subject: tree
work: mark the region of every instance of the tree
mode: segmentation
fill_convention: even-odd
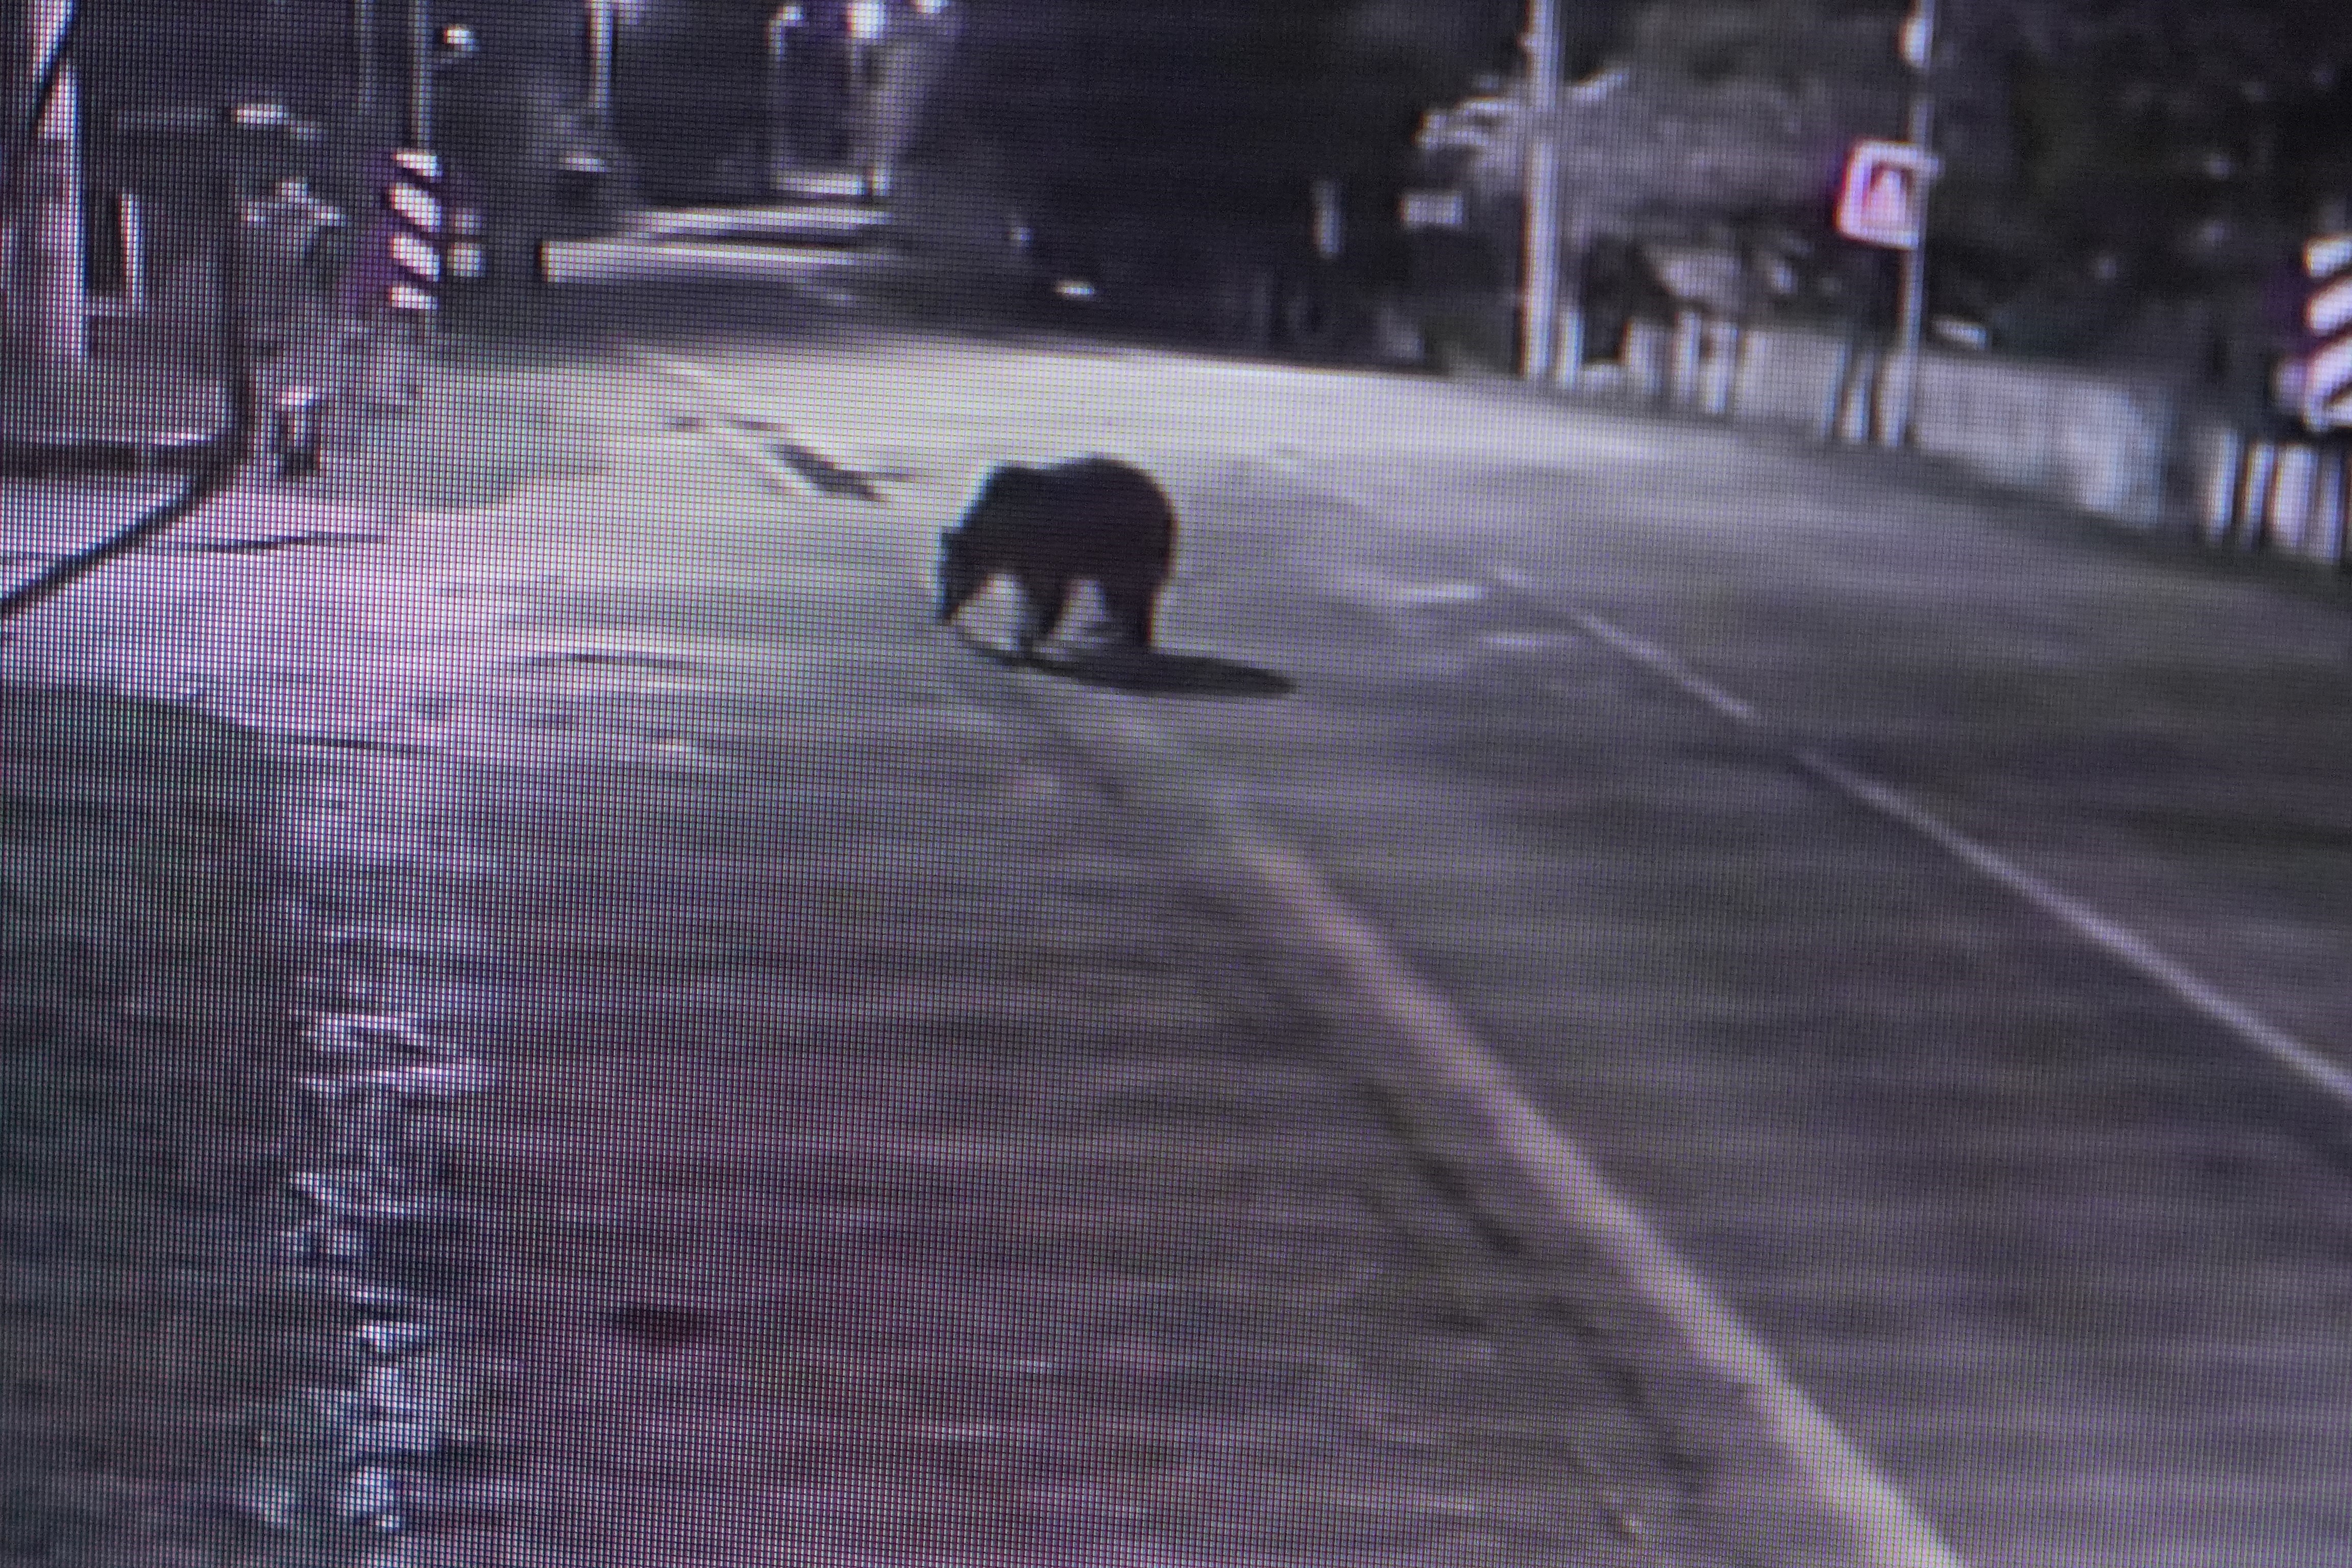
[[[1476,71],[1507,58],[1519,6],[1501,0],[1471,0],[1447,8],[1394,0],[971,0],[962,48],[933,121],[944,134],[982,136],[997,148],[1020,201],[1051,221],[1133,247],[1184,244],[1207,237],[1225,249],[1273,254],[1307,246],[1310,183],[1335,176],[1350,187],[1396,183],[1407,165],[1417,112],[1434,96],[1460,89]]]
[[[1930,283],[1938,307],[1988,318],[2012,346],[2075,349],[2151,335],[2124,331],[2149,299],[2243,291],[2288,256],[2317,198],[2352,185],[2352,11],[2311,0],[2273,0],[2259,8],[2189,0],[1943,0],[1935,76],[1942,176],[1930,209]],[[1828,233],[1833,174],[1853,137],[1900,134],[1909,79],[1897,62],[1896,31],[1908,0],[1650,0],[1627,16],[1603,73],[1570,93],[1560,127],[1567,221],[1586,232],[1693,232],[1762,216],[1809,233],[1824,258],[1850,248]],[[1435,175],[1457,179],[1483,200],[1498,245],[1512,233],[1526,129],[1507,91],[1486,106],[1433,114],[1423,139]]]

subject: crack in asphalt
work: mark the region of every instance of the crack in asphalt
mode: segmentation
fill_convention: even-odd
[[[416,743],[362,735],[340,735],[329,733],[284,733],[274,738],[289,744],[415,756],[433,754],[436,748]]]
[[[384,534],[326,531],[247,538],[185,542],[167,546],[168,552],[226,554],[257,552],[309,545],[383,543]]]

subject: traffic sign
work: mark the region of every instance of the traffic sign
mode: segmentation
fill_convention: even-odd
[[[2304,323],[2313,345],[2304,365],[2299,412],[2305,424],[2315,431],[2352,427],[2352,232],[2315,237],[2305,247],[2305,271],[2314,286],[2305,301]]]
[[[1855,142],[1847,161],[1835,216],[1836,229],[1844,237],[1864,243],[1902,249],[1914,249],[1921,244],[1926,188],[1939,169],[1938,160],[1920,147],[1906,143],[1868,139]]]

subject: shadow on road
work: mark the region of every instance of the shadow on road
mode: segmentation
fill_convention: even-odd
[[[1221,698],[1269,698],[1288,695],[1297,683],[1280,673],[1205,654],[1160,651],[1087,650],[1076,653],[1050,653],[1029,661],[1045,672],[1081,683],[1140,694]]]
[[[1296,682],[1281,673],[1206,654],[1103,647],[1045,650],[1025,658],[1008,648],[982,641],[958,627],[958,635],[969,648],[992,662],[1009,668],[1025,668],[1077,683],[1143,695],[1228,699],[1282,697],[1296,690]]]

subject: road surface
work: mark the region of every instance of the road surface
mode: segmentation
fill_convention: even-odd
[[[453,370],[479,407],[534,410],[477,491],[394,474],[381,538],[129,563],[26,618],[11,667],[188,689],[321,758],[304,831],[322,907],[407,943],[408,1004],[493,1064],[499,1088],[445,1121],[476,1242],[409,1258],[415,1289],[466,1294],[503,1376],[496,1464],[443,1488],[431,1539],[511,1562],[956,1561],[1966,1562],[1984,1568],[2326,1562],[2352,1534],[2352,1237],[2347,901],[2352,630],[2332,589],[2116,535],[1886,459],[1439,383],[1000,334],[916,331],[770,289],[576,284],[542,333]],[[1162,476],[1187,523],[1159,664],[1016,669],[927,624],[935,538],[992,463],[1115,452]],[[1677,1303],[1542,1161],[1580,1152],[1708,1298]],[[1827,1469],[1705,1324],[1748,1336],[1779,1387],[1867,1462]],[[1870,1555],[1875,1479],[1929,1529]],[[1465,1041],[1500,1066],[1492,1094],[1445,1087],[1444,1054]]]
[[[2105,917],[2343,1072],[2352,1000],[2342,976],[2347,632],[2332,598],[2090,531],[2078,521],[1726,433],[1622,420],[1402,382],[1137,355],[1009,354],[928,346],[856,357],[702,354],[712,384],[852,467],[914,468],[1099,447],[1141,458],[1175,481],[1192,525],[1192,569],[1172,602],[1168,638],[1299,683],[1281,703],[1160,703],[1147,721],[1180,742],[1204,787],[1226,790],[1324,868],[1473,1019],[1549,1111],[1646,1206],[1830,1413],[1975,1563],[2206,1563],[2311,1560],[2348,1527],[2335,1452],[2352,1363],[2337,1348],[2347,1280],[2346,1102],[1924,837],[1790,764],[1793,750],[1853,767]],[[1641,637],[1761,715],[1741,727],[1593,633]],[[1055,691],[1082,733],[1106,728],[1108,698]]]

